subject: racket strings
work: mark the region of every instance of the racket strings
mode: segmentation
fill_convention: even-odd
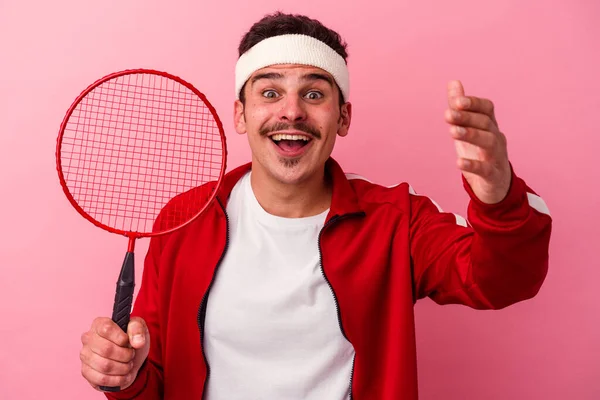
[[[219,128],[209,108],[193,91],[178,82],[159,75],[147,74],[129,74],[104,82],[86,95],[73,111],[63,133],[61,152],[63,174],[71,195],[81,208],[100,223],[121,231],[140,232],[152,232],[157,215],[174,196],[219,178],[222,165],[223,149]],[[184,202],[176,202],[176,209],[161,220],[160,227],[154,229],[169,230],[192,218],[205,203],[189,198]],[[196,191],[190,191],[188,197],[196,195]]]

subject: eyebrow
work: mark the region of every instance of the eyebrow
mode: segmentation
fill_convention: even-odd
[[[274,72],[270,72],[268,73],[263,73],[255,75],[252,79],[251,83],[253,84],[257,81],[263,79],[274,80],[279,79],[283,79],[283,74]]]
[[[333,79],[329,76],[324,74],[316,73],[309,73],[311,74],[304,75],[301,80],[310,81],[323,80],[330,84],[332,87],[333,85]]]
[[[314,81],[321,80],[325,81],[334,87],[333,79],[329,76],[324,74],[316,73],[309,73],[311,74],[304,75],[301,79],[305,81]],[[284,75],[280,73],[274,72],[269,72],[267,73],[263,73],[255,75],[252,79],[250,84],[253,84],[259,80],[263,79],[274,80],[283,79]]]

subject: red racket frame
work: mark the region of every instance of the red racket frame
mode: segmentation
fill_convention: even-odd
[[[82,216],[95,225],[107,231],[128,237],[129,239],[128,251],[133,252],[136,238],[158,236],[170,233],[187,225],[196,219],[211,204],[215,197],[222,181],[226,168],[227,149],[224,131],[222,123],[218,116],[216,110],[203,93],[199,91],[191,84],[177,76],[161,71],[150,69],[129,69],[110,74],[98,80],[85,89],[76,99],[68,110],[61,124],[58,138],[56,150],[57,169],[61,186],[70,203]],[[69,190],[62,171],[61,154],[62,141],[65,129],[72,114],[82,100],[88,94],[97,87],[108,81],[121,76],[131,75],[133,74],[152,74],[161,76],[176,81],[190,90],[200,98],[210,111],[215,121],[220,132],[222,149],[222,165],[215,189],[205,204],[199,212],[183,224],[161,232],[143,232],[125,231],[108,226],[96,220],[81,208],[75,200]]]

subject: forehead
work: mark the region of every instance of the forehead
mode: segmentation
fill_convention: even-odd
[[[307,75],[315,74],[324,75],[328,77],[333,81],[333,76],[328,72],[322,69],[317,67],[304,65],[300,64],[278,64],[259,69],[252,74],[249,79],[251,81],[257,76],[266,74],[271,73],[276,73],[281,75],[285,78],[300,78]]]

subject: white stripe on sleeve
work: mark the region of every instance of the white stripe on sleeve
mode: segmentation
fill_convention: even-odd
[[[541,197],[529,192],[528,191],[527,196],[529,204],[531,207],[539,212],[550,216],[550,212],[545,202]]]

